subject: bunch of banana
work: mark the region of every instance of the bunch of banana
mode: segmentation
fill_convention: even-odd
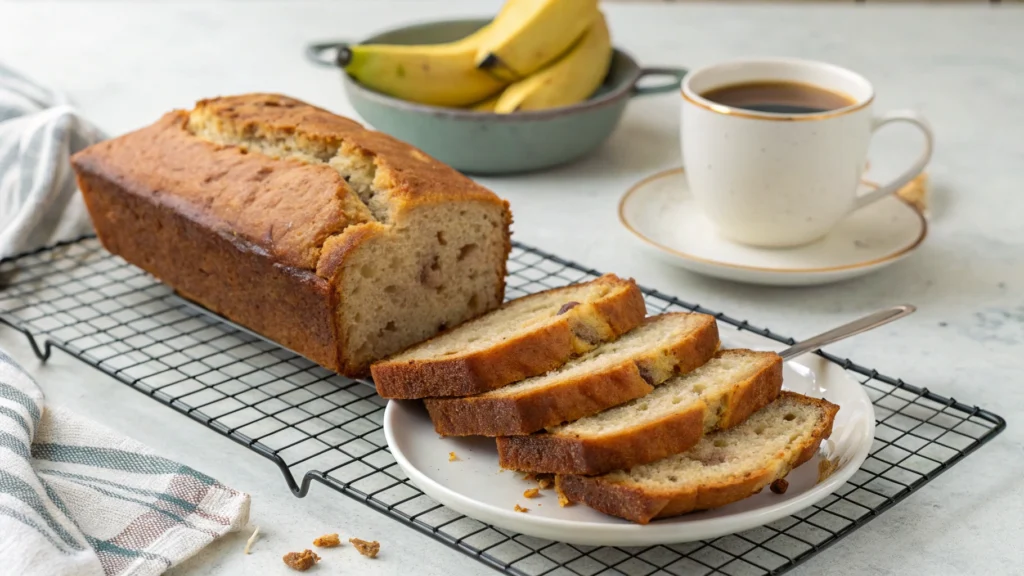
[[[518,110],[534,110],[567,105],[584,100],[595,91],[607,73],[612,53],[607,26],[595,0],[508,0],[494,20],[470,36],[454,42],[432,45],[393,45],[371,44],[349,46],[339,54],[339,60],[349,74],[364,86],[406,100],[438,106],[469,107],[475,110],[508,113]]]
[[[477,66],[498,77],[511,81],[520,80],[538,70],[561,55],[575,43],[600,14],[597,0],[509,0],[497,17],[488,27],[491,31],[482,38],[476,57]]]
[[[581,39],[564,55],[532,75],[509,86],[495,99],[493,112],[509,113],[521,110],[538,110],[569,105],[586,99],[599,88],[608,71],[612,54],[609,31],[605,20],[600,13],[597,19],[586,31]]]

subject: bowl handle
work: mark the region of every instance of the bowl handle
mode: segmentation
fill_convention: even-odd
[[[634,83],[632,91],[632,96],[643,96],[671,92],[675,91],[680,89],[680,83],[688,71],[682,68],[668,67],[658,67],[656,68],[643,68]],[[667,76],[671,78],[670,82],[649,86],[638,86],[639,81],[648,76]]]
[[[306,46],[305,53],[306,58],[311,62],[317,65],[325,67],[343,67],[347,64],[351,57],[351,52],[349,49],[349,43],[334,41],[332,42],[320,42],[312,43]]]

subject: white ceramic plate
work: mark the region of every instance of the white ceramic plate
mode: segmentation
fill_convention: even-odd
[[[694,202],[681,168],[655,174],[632,187],[620,200],[619,215],[621,223],[658,256],[672,264],[701,274],[748,283],[787,286],[814,285],[840,281],[869,273],[891,264],[910,254],[927,237],[926,219],[915,209],[894,195],[859,210],[844,220],[826,237],[808,245],[786,249],[759,248],[730,242],[719,235]]]
[[[642,546],[712,538],[753,528],[789,515],[816,502],[840,487],[861,466],[872,444],[875,423],[873,407],[862,387],[838,366],[814,355],[804,355],[784,367],[784,388],[812,396],[824,398],[840,406],[831,437],[813,459],[788,474],[789,489],[783,496],[764,490],[751,498],[714,510],[654,521],[644,526],[602,514],[583,505],[560,508],[554,490],[543,490],[539,498],[527,499],[521,494],[537,483],[524,481],[521,474],[500,470],[494,440],[485,438],[439,438],[419,401],[390,401],[384,414],[384,430],[391,453],[412,482],[428,496],[465,515],[501,528],[545,539],[587,545]],[[724,328],[723,346],[771,349],[760,337]],[[818,464],[822,457],[839,462],[837,470],[818,484]],[[513,510],[516,503],[529,509],[525,514]],[[459,460],[449,463],[449,452],[455,452]]]

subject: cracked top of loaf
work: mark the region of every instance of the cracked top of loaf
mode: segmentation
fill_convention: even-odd
[[[117,182],[130,192],[161,203],[217,231],[240,238],[275,257],[279,262],[325,275],[333,274],[332,253],[346,245],[338,239],[348,229],[402,226],[403,211],[416,205],[450,202],[479,202],[505,204],[500,198],[452,168],[383,133],[365,129],[356,122],[292,98],[274,94],[251,94],[202,100],[191,111],[171,111],[153,125],[94,146],[75,156],[75,166]]]

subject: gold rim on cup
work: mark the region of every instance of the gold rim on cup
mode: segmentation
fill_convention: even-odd
[[[874,94],[864,101],[847,107],[823,113],[811,114],[786,115],[767,113],[754,113],[704,100],[697,100],[681,89],[680,92],[684,100],[703,109],[719,114],[741,118],[791,122],[802,121],[813,121],[829,119],[856,112],[870,106],[874,99]]]

